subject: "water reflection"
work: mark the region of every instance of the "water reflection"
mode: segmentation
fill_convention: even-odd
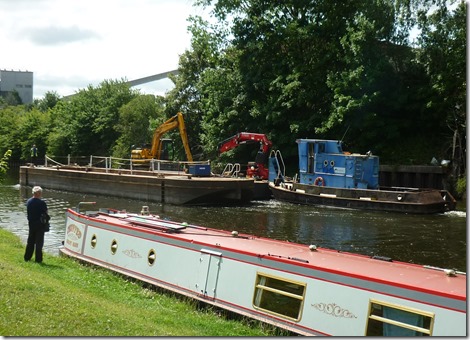
[[[124,209],[131,212],[139,212],[143,204],[149,206],[151,213],[174,220],[218,229],[235,230],[244,233],[305,244],[314,244],[318,246],[368,255],[378,255],[390,257],[397,260],[457,269],[466,272],[466,213],[461,211],[443,214],[422,216],[387,213],[367,212],[354,210],[302,206],[274,201],[258,201],[243,207],[191,207],[164,205],[157,203],[91,195],[76,194],[44,189],[43,196],[48,205],[51,218],[51,231],[45,236],[45,250],[57,255],[59,245],[64,238],[65,228],[65,212],[67,208],[77,206],[80,201],[97,201],[97,206],[89,210],[95,210],[101,207]],[[0,186],[0,226],[14,232],[25,242],[28,233],[25,202],[31,195],[31,188],[7,182]]]

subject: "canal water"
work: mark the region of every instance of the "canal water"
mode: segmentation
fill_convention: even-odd
[[[467,246],[466,209],[435,215],[415,215],[375,212],[294,205],[273,200],[263,201],[256,201],[249,205],[240,207],[202,207],[180,206],[102,196],[78,194],[44,189],[43,197],[47,203],[51,217],[51,231],[45,235],[45,251],[57,255],[65,233],[65,212],[67,208],[76,207],[80,201],[96,201],[96,206],[87,209],[109,208],[124,209],[130,212],[140,212],[143,205],[149,206],[150,212],[171,220],[254,235],[300,243],[371,256],[376,255],[389,257],[394,260],[446,268],[451,268],[466,272],[467,260]],[[19,236],[25,244],[28,232],[25,202],[31,195],[31,187],[23,187],[18,184],[18,176],[8,175],[0,185],[0,227],[8,230]]]

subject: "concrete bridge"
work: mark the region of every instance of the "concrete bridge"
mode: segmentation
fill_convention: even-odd
[[[177,70],[170,70],[172,71],[168,71],[161,73],[145,77],[132,80],[125,82],[131,87],[132,87],[143,84],[156,81],[167,78],[171,74],[178,75],[179,71]],[[69,99],[76,95],[76,93],[74,94],[63,96],[62,100],[63,99],[67,100]]]

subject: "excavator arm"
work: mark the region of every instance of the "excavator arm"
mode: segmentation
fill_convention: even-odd
[[[221,142],[218,146],[218,150],[219,154],[233,149],[239,146],[239,145],[251,143],[259,142],[262,153],[268,153],[268,152],[272,145],[272,143],[265,134],[252,133],[248,132],[241,132]]]
[[[145,148],[133,150],[131,152],[131,158],[136,160],[149,159],[161,159],[163,142],[162,141],[162,136],[169,131],[174,129],[179,128],[180,135],[182,140],[186,155],[189,162],[193,162],[193,159],[189,145],[186,129],[183,116],[181,112],[179,112],[175,115],[156,128],[152,140],[151,148]]]
[[[150,158],[160,159],[162,150],[162,143],[161,139],[163,135],[169,131],[174,129],[178,127],[188,161],[192,162],[193,158],[190,149],[186,130],[183,116],[181,112],[178,112],[177,114],[166,121],[155,130],[152,141],[152,146],[150,152]]]

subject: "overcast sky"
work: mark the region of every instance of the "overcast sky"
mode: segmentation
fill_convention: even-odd
[[[0,0],[0,69],[28,71],[34,72],[34,98],[42,98],[47,91],[55,91],[61,96],[72,94],[90,85],[96,86],[105,79],[123,79],[132,80],[172,70],[177,69],[179,56],[190,47],[190,35],[187,31],[187,18],[192,14],[200,15],[208,19],[208,15],[200,9],[193,6],[193,0]],[[139,86],[143,93],[163,94],[172,87],[172,82],[166,79]]]

